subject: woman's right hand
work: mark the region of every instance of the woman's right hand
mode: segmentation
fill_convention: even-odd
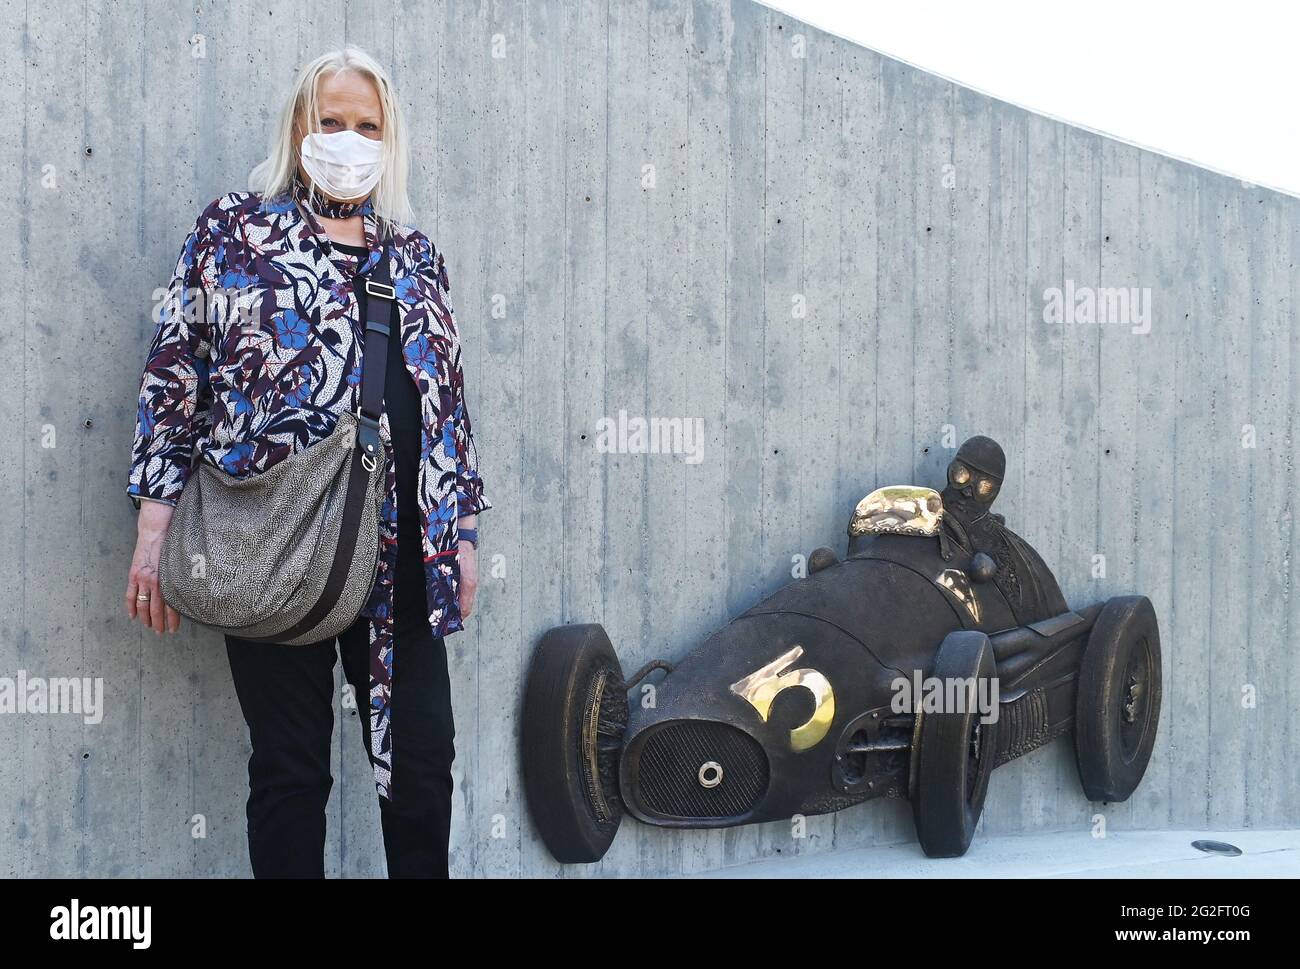
[[[139,621],[159,634],[178,631],[180,623],[180,615],[163,601],[158,578],[158,567],[162,542],[174,512],[174,507],[163,502],[142,500],[137,522],[137,541],[130,570],[125,597],[126,610],[130,617]]]

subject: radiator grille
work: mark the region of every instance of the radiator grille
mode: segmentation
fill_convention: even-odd
[[[767,789],[769,768],[766,756],[760,745],[743,731],[722,723],[703,721],[676,721],[654,729],[642,744],[638,767],[640,801],[647,812],[667,818],[686,819],[722,819],[740,816],[748,812]],[[699,780],[700,766],[710,761],[720,764],[723,770],[722,781],[715,787],[704,787]]]

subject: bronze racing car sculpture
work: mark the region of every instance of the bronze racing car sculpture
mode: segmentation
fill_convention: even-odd
[[[1154,745],[1161,699],[1161,654],[1156,614],[1146,596],[1124,596],[1072,611],[1042,558],[990,509],[1005,476],[1003,449],[987,437],[965,442],[949,466],[944,492],[913,486],[880,488],[854,509],[846,558],[820,547],[809,557],[807,575],[789,583],[708,637],[676,665],[657,660],[627,679],[601,625],[557,626],[542,636],[529,671],[523,706],[522,751],[525,790],[532,817],[552,855],[560,862],[591,863],[606,854],[625,812],[652,826],[713,828],[833,812],[873,797],[907,797],[911,802],[920,847],[931,857],[962,856],[971,843],[994,767],[1071,734],[1084,795],[1091,801],[1124,801],[1142,779]],[[666,671],[651,704],[629,703],[629,691],[655,670]]]

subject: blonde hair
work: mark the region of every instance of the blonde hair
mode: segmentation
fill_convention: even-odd
[[[408,136],[400,108],[387,73],[379,63],[358,47],[348,46],[320,55],[301,69],[283,106],[271,141],[269,155],[251,171],[249,178],[250,189],[269,199],[289,193],[299,165],[299,139],[295,137],[296,126],[300,120],[306,132],[318,130],[317,88],[321,78],[344,72],[352,72],[370,79],[377,89],[383,116],[383,172],[370,197],[376,216],[384,222],[409,224],[415,219],[407,188],[409,164]]]

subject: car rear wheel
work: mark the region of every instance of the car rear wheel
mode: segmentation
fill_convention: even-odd
[[[932,676],[945,684],[957,679],[970,682],[975,688],[961,691],[961,708],[920,713],[919,740],[913,756],[918,758],[912,801],[918,839],[925,854],[931,857],[957,857],[966,853],[981,815],[996,755],[997,721],[982,724],[978,698],[995,696],[988,685],[996,677],[996,664],[991,644],[983,632],[958,630],[945,637],[937,652]],[[913,698],[919,708],[920,698]]]
[[[551,854],[561,863],[592,863],[602,859],[617,832],[624,810],[618,791],[618,760],[628,719],[628,704],[621,666],[608,637],[599,623],[552,628],[543,636],[534,656],[526,684],[521,728],[524,789],[531,815]]]
[[[1078,769],[1086,796],[1093,801],[1124,801],[1131,795],[1143,777],[1154,746],[1161,704],[1161,657],[1158,624],[1152,604],[1144,595],[1113,598],[1106,603],[1090,634],[1080,668],[1076,706],[1075,738]]]

